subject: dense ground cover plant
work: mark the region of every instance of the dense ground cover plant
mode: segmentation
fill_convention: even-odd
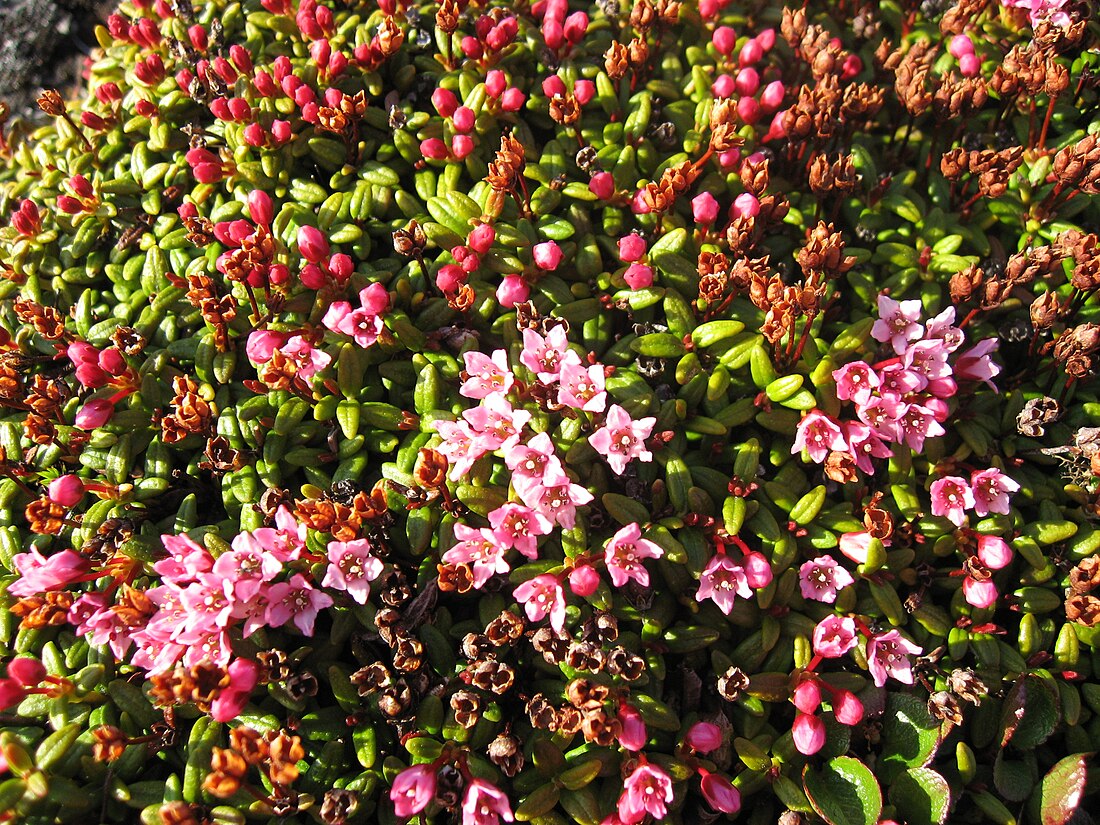
[[[1095,377],[1098,204],[1097,27],[1086,4],[1045,0],[777,4],[728,2],[466,3],[145,0],[123,4],[100,31],[81,101],[43,93],[44,126],[0,131],[0,471],[1,819],[31,822],[442,822],[637,823],[648,822],[1069,822],[1089,798],[1089,761],[1099,742],[1100,445]]]

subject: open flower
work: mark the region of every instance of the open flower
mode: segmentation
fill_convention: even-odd
[[[914,683],[909,656],[922,653],[922,649],[917,645],[902,637],[898,630],[894,629],[868,639],[866,657],[869,669],[876,686],[883,687],[888,677],[892,677],[898,681],[908,685]]]
[[[559,580],[551,574],[542,574],[521,584],[514,590],[513,595],[524,607],[528,619],[534,623],[549,615],[551,628],[559,633],[564,629],[565,615],[565,604],[564,593]]]
[[[632,459],[648,462],[653,460],[653,454],[645,448],[645,439],[648,438],[656,421],[655,417],[643,418],[635,421],[625,409],[618,405],[612,405],[608,411],[604,425],[589,437],[589,442],[594,449],[605,457],[612,470],[618,474],[622,474]]]
[[[643,761],[624,782],[624,791],[618,802],[618,816],[625,825],[635,825],[645,819],[647,812],[660,822],[667,812],[667,805],[672,802],[674,796],[671,778],[662,768]]]
[[[838,591],[854,583],[853,577],[828,554],[803,563],[799,570],[800,587],[803,598],[830,603],[835,602]]]
[[[646,558],[660,558],[663,554],[662,548],[653,542],[641,538],[641,528],[636,522],[625,526],[613,535],[604,549],[605,564],[615,587],[621,587],[632,579],[642,586],[649,586],[649,575],[641,561]]]

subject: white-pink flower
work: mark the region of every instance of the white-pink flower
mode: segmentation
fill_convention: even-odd
[[[880,386],[879,376],[871,366],[863,361],[852,361],[833,371],[832,375],[836,385],[836,392],[839,400],[850,400],[857,405],[867,403],[876,389]]]
[[[489,356],[477,351],[463,353],[466,377],[460,388],[460,393],[466,397],[481,399],[493,393],[507,393],[513,385],[514,377],[508,365],[507,354],[504,350],[496,350]]]
[[[347,542],[331,541],[327,547],[327,555],[330,563],[322,582],[323,586],[345,591],[359,604],[365,604],[370,592],[370,582],[378,578],[383,568],[383,563],[371,553],[371,545],[367,539],[360,539]]]
[[[589,437],[589,442],[594,449],[605,457],[612,470],[617,474],[622,474],[629,462],[636,458],[643,462],[653,461],[653,454],[645,448],[645,439],[649,437],[656,421],[656,417],[647,417],[635,421],[625,409],[618,405],[613,404],[607,412],[604,425]]]
[[[541,574],[519,585],[514,591],[514,598],[523,605],[528,619],[534,623],[549,615],[551,628],[559,633],[563,630],[565,619],[565,602],[563,589],[557,577],[550,574]]]
[[[524,329],[523,334],[523,348],[520,355],[520,362],[537,375],[538,379],[546,384],[552,384],[558,380],[561,366],[567,359],[580,364],[580,357],[569,349],[565,329],[561,326],[555,326],[545,337],[531,329]]]
[[[905,684],[913,684],[914,680],[909,657],[921,653],[922,649],[917,645],[904,638],[896,628],[874,636],[867,641],[866,657],[869,670],[876,686],[883,687],[889,676]]]
[[[602,412],[606,406],[605,377],[604,367],[598,364],[586,367],[580,364],[566,363],[561,366],[557,402],[563,405],[591,412]]]
[[[957,526],[963,526],[967,518],[965,511],[974,507],[975,503],[973,492],[965,479],[955,476],[946,476],[932,482],[930,489],[932,514],[938,516],[945,516]]]
[[[824,658],[838,658],[854,648],[857,642],[857,628],[855,622],[851,617],[831,615],[821,620],[814,629],[812,639],[814,653]]]
[[[1008,514],[1010,510],[1010,495],[1020,490],[1020,485],[1015,481],[995,468],[990,468],[971,473],[970,482],[974,500],[974,510],[977,516],[984,516],[990,513]]]
[[[667,813],[667,805],[672,802],[674,795],[671,778],[663,769],[651,763],[643,761],[624,782],[624,790],[618,801],[618,815],[624,825],[635,825],[643,821],[647,813],[661,822]]]
[[[838,591],[854,583],[854,579],[847,570],[840,566],[832,556],[827,554],[803,563],[799,569],[800,588],[803,598],[829,603],[835,602]]]
[[[832,418],[816,409],[805,415],[798,424],[791,451],[794,455],[805,449],[813,462],[822,463],[830,450],[842,451],[847,449],[841,428]]]
[[[462,806],[463,818],[463,825],[499,825],[499,821],[513,822],[514,818],[507,795],[497,787],[483,780],[475,778],[468,781]]]
[[[269,604],[267,610],[267,620],[270,625],[276,627],[283,625],[292,620],[304,636],[313,636],[314,624],[320,610],[334,605],[333,599],[322,591],[316,588],[300,573],[295,573],[289,581],[271,585],[268,591]]]
[[[747,598],[753,596],[745,569],[736,563],[726,553],[717,553],[702,571],[696,600],[701,602],[709,597],[727,616],[732,609],[736,596]]]
[[[874,339],[881,342],[890,342],[896,353],[900,354],[904,352],[909,341],[919,339],[925,330],[919,322],[922,308],[922,302],[918,299],[899,302],[881,294],[878,299],[879,318],[872,327],[871,334]]]
[[[649,574],[642,562],[646,558],[659,558],[664,555],[662,548],[654,542],[641,538],[641,528],[636,522],[625,526],[615,533],[604,548],[605,563],[614,585],[619,588],[632,579],[642,586],[649,586]]]
[[[470,564],[472,571],[474,588],[479,589],[485,585],[492,576],[501,573],[507,573],[511,568],[505,557],[506,550],[490,528],[473,528],[458,521],[454,526],[454,535],[459,541],[441,556],[442,561],[449,564]]]

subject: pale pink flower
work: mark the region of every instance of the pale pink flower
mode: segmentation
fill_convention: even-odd
[[[313,636],[315,620],[320,610],[332,606],[334,602],[330,596],[315,587],[300,573],[295,573],[289,581],[271,585],[268,591],[269,604],[267,614],[269,624],[276,627],[281,626],[292,620],[302,634],[308,636]]]
[[[918,373],[929,381],[936,379],[943,379],[951,376],[952,371],[948,363],[949,350],[942,340],[934,339],[914,342],[905,350],[902,363],[909,369]]]
[[[427,764],[413,766],[399,773],[394,779],[389,794],[397,816],[403,818],[411,817],[423,810],[435,798],[437,783],[437,771],[434,766]]]
[[[189,618],[187,625],[180,627],[178,633],[174,634],[174,640],[186,644],[194,643],[198,636],[226,628],[230,623],[232,607],[235,600],[233,594],[233,581],[210,573],[204,573],[199,576],[197,581],[187,585],[180,594],[180,601]]]
[[[295,363],[298,375],[307,382],[331,363],[331,356],[321,350],[314,347],[300,335],[291,337],[281,349],[282,353]]]
[[[491,529],[487,528],[472,528],[458,521],[454,526],[454,533],[459,542],[441,556],[442,561],[449,564],[469,563],[472,569],[474,589],[479,589],[485,585],[492,576],[501,573],[507,573],[511,568],[504,556],[506,548],[501,545]]]
[[[883,396],[891,395],[900,398],[922,390],[927,386],[928,379],[917,371],[909,369],[899,362],[883,368],[879,374],[881,384],[879,390]]]
[[[836,384],[836,393],[839,400],[849,400],[857,404],[864,404],[869,401],[873,393],[880,385],[879,375],[870,365],[863,361],[852,361],[833,371],[832,376]]]
[[[467,376],[460,388],[460,393],[466,397],[481,399],[493,393],[506,394],[514,384],[514,377],[508,365],[507,354],[504,350],[495,350],[490,357],[478,351],[471,351],[464,353],[465,371]]]
[[[901,636],[899,630],[894,629],[872,637],[867,641],[866,659],[876,687],[883,687],[888,677],[892,677],[898,681],[908,685],[914,683],[909,656],[921,653],[923,649]]]
[[[517,502],[509,501],[489,513],[488,517],[492,530],[492,534],[499,545],[505,549],[513,548],[529,559],[536,559],[538,536],[547,535],[552,531],[553,525],[546,517]]]
[[[879,318],[872,327],[871,334],[874,339],[881,342],[890,342],[896,353],[900,354],[904,352],[909,341],[919,339],[925,330],[919,322],[922,306],[920,299],[898,302],[882,294],[878,298]]]
[[[667,805],[673,801],[674,793],[671,778],[663,769],[649,762],[641,762],[624,782],[624,791],[618,801],[618,814],[624,825],[636,825],[644,820],[647,813],[659,821],[663,820],[667,812]]]
[[[741,807],[741,795],[737,788],[724,776],[698,768],[701,777],[700,788],[702,793],[708,804],[716,811],[732,814],[737,813]]]
[[[901,428],[901,420],[910,406],[892,394],[884,397],[872,397],[867,403],[858,406],[856,412],[860,420],[872,428],[875,434],[881,439],[888,442],[895,442],[900,440]]]
[[[979,381],[985,383],[996,392],[997,388],[991,379],[1002,371],[1000,366],[993,362],[990,354],[999,347],[999,341],[995,338],[989,338],[981,341],[973,347],[961,353],[955,363],[954,375],[958,381]]]
[[[802,564],[799,570],[800,586],[803,598],[829,603],[835,602],[838,591],[854,583],[854,578],[829,555],[827,554]]]
[[[72,550],[64,550],[45,558],[36,547],[30,546],[29,552],[16,554],[12,558],[16,570],[21,578],[7,587],[7,592],[12,595],[21,598],[39,594],[47,591],[65,588],[77,582],[91,570],[91,564],[85,557]]]
[[[550,574],[541,574],[519,585],[513,592],[514,598],[523,605],[528,619],[534,623],[549,615],[551,628],[559,633],[564,629],[565,617],[565,602],[564,593],[558,578]]]
[[[248,335],[245,349],[247,357],[255,364],[265,363],[271,359],[274,350],[283,346],[290,336],[275,331],[267,330],[255,330]]]
[[[444,441],[436,448],[448,461],[450,469],[448,475],[451,480],[458,480],[467,474],[477,460],[488,452],[486,445],[477,439],[477,434],[466,420],[456,422],[439,419],[431,424]]]
[[[853,532],[843,533],[839,538],[838,547],[842,554],[857,564],[865,564],[869,554],[869,549],[872,537],[868,531]]]
[[[946,431],[936,419],[934,413],[929,407],[918,404],[909,404],[899,423],[899,440],[903,442],[915,452],[919,453],[923,450],[924,442],[927,438],[943,435]]]
[[[557,403],[594,413],[603,412],[606,406],[605,377],[604,367],[598,364],[586,367],[580,364],[567,363],[561,367]]]
[[[254,530],[251,535],[262,550],[270,554],[280,562],[284,563],[298,559],[304,549],[307,532],[306,525],[298,523],[290,510],[284,505],[280,505],[275,514],[275,528],[265,527]]]
[[[618,736],[619,743],[628,750],[637,752],[643,749],[648,738],[647,729],[640,713],[636,708],[624,702],[620,704],[617,716],[621,726]]]
[[[925,333],[924,338],[928,340],[939,339],[949,352],[953,352],[961,346],[965,337],[963,331],[954,325],[955,315],[955,310],[953,306],[949,306],[925,323]]]
[[[518,479],[540,479],[546,475],[559,475],[565,473],[556,455],[554,445],[547,433],[539,433],[524,444],[516,446],[506,452],[504,457],[506,465]]]
[[[343,301],[332,303],[321,322],[329,329],[352,337],[359,346],[366,348],[375,343],[384,326],[382,315],[389,307],[389,296],[385,286],[379,283],[372,283],[359,292],[361,308],[353,310],[349,302]]]
[[[643,462],[653,461],[653,454],[645,448],[645,439],[649,437],[656,421],[656,417],[647,417],[635,421],[625,409],[614,403],[608,410],[604,425],[589,437],[589,442],[594,449],[605,457],[612,470],[617,474],[622,474],[629,462],[636,458]]]
[[[649,586],[649,575],[642,562],[646,558],[659,558],[664,555],[662,548],[653,542],[641,538],[641,528],[636,522],[623,527],[611,537],[604,549],[605,564],[615,587],[621,587],[632,579],[642,586]]]
[[[246,601],[238,599],[234,604],[231,615],[236,621],[243,621],[241,632],[243,637],[247,638],[260,628],[267,626],[267,617],[270,604],[269,597],[262,586],[253,596]]]
[[[521,431],[531,418],[531,413],[524,409],[515,410],[505,396],[498,394],[492,394],[482,399],[479,405],[462,413],[463,417],[470,425],[476,442],[484,451],[507,450],[519,443]]]
[[[990,513],[1009,514],[1010,510],[1010,495],[1020,490],[1020,485],[1011,478],[995,468],[989,468],[984,470],[972,472],[970,481],[974,501],[973,505],[976,515],[984,516]]]
[[[998,537],[979,534],[977,538],[977,556],[979,563],[990,571],[1002,569],[1012,560],[1013,551],[1005,541]],[[989,607],[996,603],[998,595],[997,589],[990,576],[976,578],[971,568],[963,568],[968,571],[962,586],[965,599],[972,606],[982,608]]]
[[[152,568],[164,579],[173,583],[181,583],[194,581],[198,575],[208,572],[212,569],[214,560],[208,551],[185,534],[176,535],[161,535],[162,542],[169,556],[154,563]]]
[[[752,596],[752,591],[748,583],[745,570],[724,553],[717,553],[702,572],[696,598],[700,602],[709,597],[727,616],[732,609],[736,594],[746,599]]]
[[[823,721],[815,715],[798,711],[792,726],[792,736],[797,750],[804,755],[812,755],[820,751],[826,741],[826,730]]]
[[[965,511],[974,507],[975,501],[972,491],[965,479],[955,476],[946,476],[933,481],[930,488],[932,514],[938,516],[945,516],[957,526],[961,527],[966,523],[967,517]]]
[[[523,330],[523,348],[520,355],[520,362],[537,375],[538,379],[546,384],[552,384],[558,380],[562,364],[570,355],[576,364],[580,362],[579,356],[569,349],[565,329],[561,326],[555,326],[545,337],[531,329]]]
[[[833,419],[818,410],[813,410],[805,415],[798,424],[794,441],[791,449],[792,455],[806,449],[812,461],[822,463],[830,450],[842,451],[847,449],[841,429]]]
[[[574,529],[577,506],[587,504],[593,499],[593,495],[584,487],[574,483],[563,471],[548,473],[540,478],[513,478],[513,485],[524,504],[565,529]]]
[[[251,534],[246,532],[238,534],[232,541],[233,550],[224,553],[215,560],[212,570],[213,574],[231,582],[234,600],[247,600],[252,598],[265,582],[273,580],[282,570],[282,563],[271,554],[265,552]]]
[[[497,787],[483,780],[475,778],[468,781],[462,806],[463,818],[463,825],[499,825],[499,821],[513,822],[514,818],[507,795]]]
[[[842,425],[844,437],[848,445],[848,451],[852,456],[857,467],[867,473],[874,473],[873,458],[891,458],[893,453],[872,428],[865,424],[853,421],[843,421]]]
[[[371,545],[367,539],[360,539],[347,542],[332,541],[327,544],[327,555],[330,562],[321,586],[346,591],[357,604],[365,604],[370,592],[370,582],[378,578],[383,568],[383,563],[371,553]]]
[[[815,654],[827,658],[839,658],[856,646],[857,642],[857,628],[853,618],[846,616],[830,615],[821,620],[814,629],[812,640]]]

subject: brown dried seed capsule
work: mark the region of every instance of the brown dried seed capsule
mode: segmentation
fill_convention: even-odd
[[[964,700],[976,705],[980,703],[983,696],[987,695],[988,689],[984,682],[970,669],[954,669],[947,678],[947,688]]]
[[[248,765],[258,765],[268,758],[269,750],[268,743],[260,732],[246,726],[242,725],[230,730],[230,748],[239,754]]]
[[[717,686],[719,693],[727,702],[734,702],[749,685],[749,677],[740,669],[732,665],[718,680]]]
[[[482,703],[480,695],[468,690],[460,690],[452,694],[449,701],[450,707],[454,711],[456,722],[463,727],[468,729],[476,725],[480,718]]]
[[[334,788],[325,792],[319,814],[322,821],[326,825],[344,825],[348,818],[355,814],[358,806],[359,796],[356,791]]]
[[[523,636],[526,625],[524,619],[513,612],[505,610],[488,624],[484,634],[488,641],[497,647],[513,643]]]
[[[509,734],[501,733],[490,743],[487,749],[489,759],[509,778],[514,777],[523,767],[525,761],[520,741],[517,737]]]
[[[203,783],[203,788],[214,796],[221,798],[227,798],[238,792],[249,767],[243,757],[231,749],[214,746],[211,757],[211,773],[207,775]]]
[[[537,693],[527,701],[526,710],[533,728],[551,731],[557,730],[557,711],[542,693]]]

